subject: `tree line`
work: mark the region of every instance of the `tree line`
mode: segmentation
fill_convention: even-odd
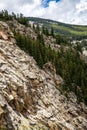
[[[24,17],[22,13],[18,14],[15,14],[13,11],[10,15],[7,10],[3,10],[1,11],[0,12],[0,20],[6,21],[9,20],[14,20],[14,19],[18,21],[18,22],[27,26],[29,22],[28,18]]]

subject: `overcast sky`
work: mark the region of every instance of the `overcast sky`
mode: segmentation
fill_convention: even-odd
[[[24,14],[26,16],[40,17],[50,19],[55,20],[66,23],[75,24],[87,25],[87,0],[0,0],[0,10],[6,9],[7,10],[10,12],[20,13],[20,12]]]

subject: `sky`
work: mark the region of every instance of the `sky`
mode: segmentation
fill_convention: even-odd
[[[0,11],[5,9],[9,11],[11,14],[11,12],[18,13],[22,13],[25,15],[23,16],[28,16],[28,17],[30,16],[43,18],[50,19],[66,23],[72,24],[87,25],[87,0],[0,0]]]

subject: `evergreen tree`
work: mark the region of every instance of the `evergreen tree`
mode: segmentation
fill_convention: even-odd
[[[54,37],[54,31],[53,27],[51,27],[51,31],[50,35]]]

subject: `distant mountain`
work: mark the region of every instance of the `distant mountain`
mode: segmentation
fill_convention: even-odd
[[[72,25],[59,22],[51,20],[39,18],[33,17],[28,17],[29,21],[31,21],[35,23],[39,23],[39,24],[43,25],[49,29],[50,29],[52,26],[56,34],[60,34],[69,38],[70,39],[79,39],[77,40],[87,39],[87,26],[79,25]]]

